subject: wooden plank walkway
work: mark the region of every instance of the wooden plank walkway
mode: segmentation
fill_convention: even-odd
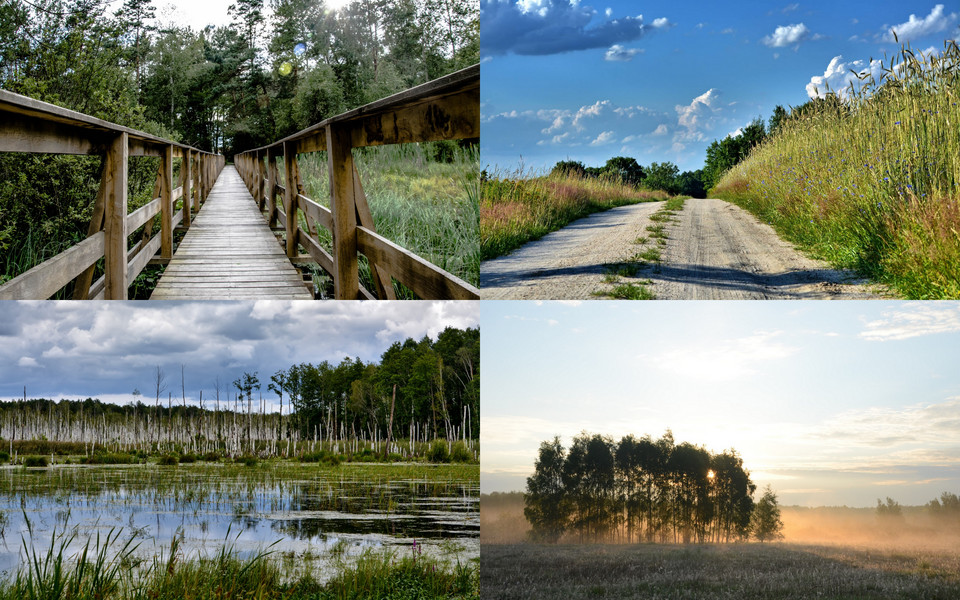
[[[184,237],[151,296],[151,300],[196,299],[220,300],[241,299],[312,299],[312,295],[264,220],[234,166],[225,167]]]

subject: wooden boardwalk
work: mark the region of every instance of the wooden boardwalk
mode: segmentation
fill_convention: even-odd
[[[208,299],[312,299],[312,295],[258,210],[258,206],[249,193],[233,165],[224,168],[206,200],[180,244],[151,296],[151,300]]]

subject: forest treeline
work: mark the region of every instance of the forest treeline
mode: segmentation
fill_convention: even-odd
[[[566,160],[557,162],[550,172],[555,175],[594,178],[607,178],[627,185],[654,190],[660,190],[672,195],[683,195],[698,198],[704,198],[706,191],[703,184],[703,170],[680,172],[676,165],[668,161],[660,163],[655,162],[643,167],[632,157],[617,156],[607,160],[602,167],[588,167],[579,161]]]
[[[401,439],[409,447],[436,439],[469,441],[479,439],[480,337],[478,328],[459,329],[447,327],[433,339],[396,341],[382,354],[379,362],[364,362],[358,358],[346,358],[338,362],[300,363],[262,377],[258,372],[241,372],[232,382],[218,378],[204,383],[214,387],[199,395],[199,404],[187,403],[185,391],[197,389],[184,370],[171,375],[158,366],[144,385],[133,392],[133,402],[121,406],[90,398],[80,401],[39,399],[0,401],[0,438],[10,442],[27,440],[78,443],[111,450],[171,451],[199,453],[226,452],[231,454],[296,453],[297,442],[324,442],[345,450],[391,443],[390,452],[399,452]]]
[[[231,23],[225,26],[178,26],[158,18],[156,0],[125,0],[120,7],[108,0],[6,0],[0,4],[0,88],[200,148],[228,155],[269,143],[329,117],[479,62],[479,8],[474,0],[359,0],[333,11],[321,0],[237,0],[230,8]],[[86,237],[101,169],[99,158],[0,153],[0,282],[59,252]],[[156,179],[157,158],[139,158],[130,160],[131,210],[147,201]],[[429,146],[439,158],[450,155],[450,141]]]
[[[736,451],[729,450],[716,454],[687,442],[676,444],[669,429],[661,438],[625,436],[618,443],[606,436],[584,433],[576,437],[568,451],[564,449],[558,437],[541,444],[533,475],[527,479],[524,514],[532,526],[531,537],[537,541],[555,542],[567,533],[579,541],[718,542],[745,539],[755,528],[760,534],[759,539],[770,539],[778,533],[779,511],[774,493],[768,492],[757,506],[763,503],[762,523],[751,524],[756,517],[753,496],[756,488]]]

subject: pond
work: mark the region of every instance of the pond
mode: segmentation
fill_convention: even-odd
[[[116,550],[129,542],[137,546],[133,556],[148,562],[169,556],[174,538],[181,557],[212,556],[226,545],[243,559],[265,551],[282,561],[284,574],[291,579],[308,570],[321,581],[332,575],[336,567],[367,551],[413,552],[414,541],[422,552],[454,563],[479,558],[479,473],[477,465],[345,464],[335,467],[289,463],[265,463],[255,466],[200,463],[169,468],[151,465],[109,466],[61,465],[37,469],[10,467],[0,472],[0,569],[8,574],[21,568],[26,546],[43,555],[52,544],[67,543],[68,556],[81,551],[89,539],[92,545],[111,534]]]

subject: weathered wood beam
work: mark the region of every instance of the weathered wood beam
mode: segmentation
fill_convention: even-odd
[[[409,288],[421,298],[470,300],[479,298],[479,289],[445,271],[372,231],[362,227],[357,227],[357,249],[372,261],[386,266],[394,277]]]
[[[0,300],[17,300],[46,299],[54,294],[104,255],[104,246],[105,234],[101,230],[76,245],[20,275],[0,287]]]
[[[349,131],[335,125],[327,127],[328,167],[331,211],[333,215],[333,252],[336,270],[334,281],[335,299],[353,299],[357,297],[359,283],[357,249],[357,231],[355,189],[353,181],[353,160],[350,143]],[[296,256],[292,252],[288,256]]]
[[[172,171],[172,147],[168,146],[161,160],[161,237],[161,257],[166,258],[171,258],[173,254],[173,222],[174,203],[172,189],[173,176]]]

